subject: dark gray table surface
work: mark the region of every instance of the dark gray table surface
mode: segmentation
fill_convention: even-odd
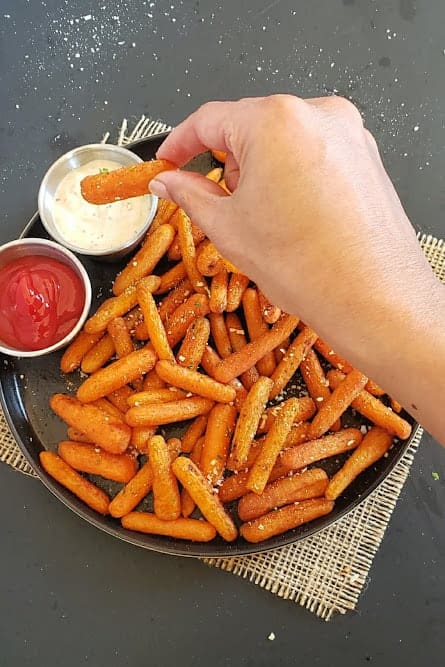
[[[389,170],[415,227],[426,232],[444,236],[445,6],[442,0],[302,0],[212,1],[36,0],[1,0],[0,11],[0,242],[15,238],[34,211],[39,182],[49,164],[69,148],[98,139],[109,129],[114,134],[123,116],[132,122],[142,113],[176,123],[205,100],[284,92],[313,96],[334,91],[351,97],[363,112],[368,126],[375,132]],[[0,553],[0,666],[154,665],[213,666],[309,664],[352,667],[360,664],[444,665],[445,595],[445,451],[426,436],[377,558],[357,611],[325,624],[294,604],[281,600],[247,582],[194,561],[160,555],[133,548],[93,529],[56,501],[41,484],[0,465],[0,491],[2,538]],[[277,637],[273,642],[266,639],[272,630]]]

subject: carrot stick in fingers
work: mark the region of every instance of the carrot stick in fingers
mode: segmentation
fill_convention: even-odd
[[[112,203],[116,201],[149,194],[149,182],[163,171],[177,169],[174,164],[166,160],[153,160],[151,161],[123,167],[106,173],[101,173],[87,176],[81,181],[80,186],[82,197],[91,204],[101,205]]]

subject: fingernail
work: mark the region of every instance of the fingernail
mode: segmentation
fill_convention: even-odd
[[[149,184],[149,189],[151,193],[159,197],[167,199],[169,198],[168,191],[166,187],[163,182],[155,178]]]

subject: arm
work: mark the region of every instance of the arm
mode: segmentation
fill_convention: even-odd
[[[270,97],[204,105],[173,131],[158,151],[158,157],[181,165],[208,148],[227,151],[225,177],[233,197],[226,197],[219,187],[197,174],[175,171],[162,173],[150,185],[154,193],[177,201],[230,260],[251,277],[275,304],[300,317],[319,333],[332,347],[385,388],[438,439],[445,443],[445,382],[445,287],[436,279],[422,253],[413,230],[382,163],[374,139],[364,127],[359,112],[346,99],[330,97],[305,101],[291,96]],[[268,131],[274,125],[273,138]]]

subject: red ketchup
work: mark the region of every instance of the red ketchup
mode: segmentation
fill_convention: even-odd
[[[65,337],[75,326],[82,312],[85,302],[85,290],[81,280],[72,268],[57,260],[41,255],[33,255],[14,260],[0,269],[0,339],[9,346],[24,351],[38,350],[51,346]]]

